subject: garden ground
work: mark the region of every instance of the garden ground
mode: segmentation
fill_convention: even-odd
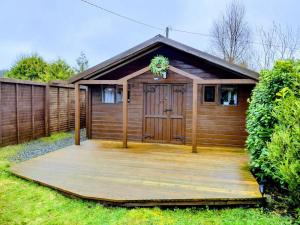
[[[6,225],[7,224],[273,224],[292,224],[292,219],[288,217],[282,217],[274,212],[270,212],[260,208],[203,209],[192,208],[180,209],[137,208],[131,209],[111,207],[106,207],[94,202],[86,201],[75,199],[65,196],[58,192],[31,182],[18,178],[9,172],[11,161],[16,161],[25,160],[68,145],[72,139],[72,133],[60,133],[54,135],[24,144],[0,148],[0,224]]]

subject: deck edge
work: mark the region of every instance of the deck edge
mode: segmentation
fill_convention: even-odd
[[[105,204],[114,206],[133,207],[144,207],[167,206],[225,206],[234,206],[241,205],[246,206],[244,205],[251,206],[258,205],[264,202],[265,198],[263,197],[239,198],[218,198],[196,199],[156,199],[134,200],[130,200],[112,199],[89,196],[84,195],[67,190],[51,185],[35,179],[30,178],[26,176],[20,174],[11,167],[10,170],[11,173],[18,177],[29,181],[34,182],[47,187],[63,193],[64,194],[86,200],[90,200]]]

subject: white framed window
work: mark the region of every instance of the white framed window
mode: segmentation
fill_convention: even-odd
[[[220,103],[225,106],[236,105],[238,104],[238,96],[237,87],[233,86],[227,86],[223,85],[225,86],[221,86],[221,90]]]
[[[115,87],[113,86],[104,86],[102,89],[102,103],[115,103]]]
[[[123,87],[118,85],[102,85],[101,90],[101,102],[104,103],[108,103],[115,104],[120,103],[122,102],[123,94]],[[129,87],[128,89],[128,103],[130,98],[129,92]]]

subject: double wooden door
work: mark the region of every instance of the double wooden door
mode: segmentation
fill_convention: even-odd
[[[146,142],[170,143],[185,144],[185,100],[186,84],[145,84],[144,89],[144,107],[143,140]]]

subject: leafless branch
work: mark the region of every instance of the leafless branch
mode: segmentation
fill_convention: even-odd
[[[226,60],[232,63],[246,63],[247,52],[250,47],[250,30],[245,20],[245,7],[237,1],[233,1],[227,7],[226,11],[219,20],[215,21],[211,33],[215,38],[213,41],[213,46],[215,51],[222,57]]]
[[[300,45],[300,41],[299,30],[298,31],[286,26],[284,28],[279,24],[273,22],[272,26],[267,30],[261,27],[258,31],[259,41],[262,47],[257,51],[259,52],[258,63],[260,69],[268,69],[272,67],[274,62],[279,59],[293,59],[295,56],[298,49]]]

